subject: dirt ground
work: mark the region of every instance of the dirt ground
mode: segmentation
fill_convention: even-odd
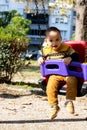
[[[0,130],[87,130],[87,98],[86,96],[82,97],[77,97],[76,101],[74,102],[75,106],[76,113],[73,115],[69,114],[66,110],[64,106],[65,98],[65,96],[58,96],[59,98],[59,105],[61,109],[56,118],[57,119],[51,120],[48,117],[49,108],[46,95],[45,94],[41,89],[37,88],[30,91],[31,90],[26,90],[17,88],[9,87],[7,86],[3,88],[3,85],[0,85]]]

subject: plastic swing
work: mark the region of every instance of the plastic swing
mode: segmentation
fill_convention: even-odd
[[[38,80],[38,83],[41,88],[45,91],[46,89],[47,82],[50,75],[52,74],[66,76],[70,75],[72,76],[76,76],[79,82],[78,83],[77,92],[77,96],[83,96],[87,94],[87,82],[86,84],[87,78],[87,65],[85,62],[84,64],[85,58],[85,54],[86,42],[82,41],[78,42],[79,41],[69,41],[64,43],[70,46],[74,49],[79,53],[79,62],[73,62],[69,65],[68,66],[64,64],[65,63],[61,60],[48,60],[40,66],[41,75],[45,78],[43,78]],[[59,94],[65,94],[66,92],[66,87],[68,86],[64,85],[61,84],[60,89],[58,91]],[[70,66],[76,67],[75,68],[75,70],[70,70]]]

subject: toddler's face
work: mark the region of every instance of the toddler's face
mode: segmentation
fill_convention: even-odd
[[[62,40],[60,35],[59,32],[54,31],[50,31],[46,38],[46,41],[49,46],[51,46],[52,49],[56,51],[57,50],[58,50],[62,43],[61,44],[61,40]]]

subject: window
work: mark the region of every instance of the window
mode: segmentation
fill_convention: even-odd
[[[75,31],[75,26],[72,26],[72,31]]]
[[[0,5],[0,12],[4,11],[8,11],[8,6],[6,5]]]
[[[41,31],[39,30],[38,30],[34,29],[36,30],[31,29],[29,33],[31,35],[40,35],[40,32],[42,36],[43,35],[44,37],[45,33],[46,30],[42,30]]]
[[[38,24],[39,21],[40,24],[44,24],[48,23],[48,14],[43,15],[45,14],[40,14],[36,15],[38,14],[35,15],[34,13],[30,13],[29,15],[28,13],[26,18],[32,21],[32,24]]]
[[[60,23],[64,23],[64,18],[60,18]]]
[[[66,17],[64,17],[64,23],[67,24],[68,22],[68,18]]]
[[[59,18],[56,18],[55,21],[55,23],[59,23]]]

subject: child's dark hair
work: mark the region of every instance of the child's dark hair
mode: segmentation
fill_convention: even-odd
[[[48,35],[50,31],[54,31],[59,33],[61,37],[61,35],[60,30],[58,28],[54,27],[50,27],[46,30],[45,35],[46,37]]]

